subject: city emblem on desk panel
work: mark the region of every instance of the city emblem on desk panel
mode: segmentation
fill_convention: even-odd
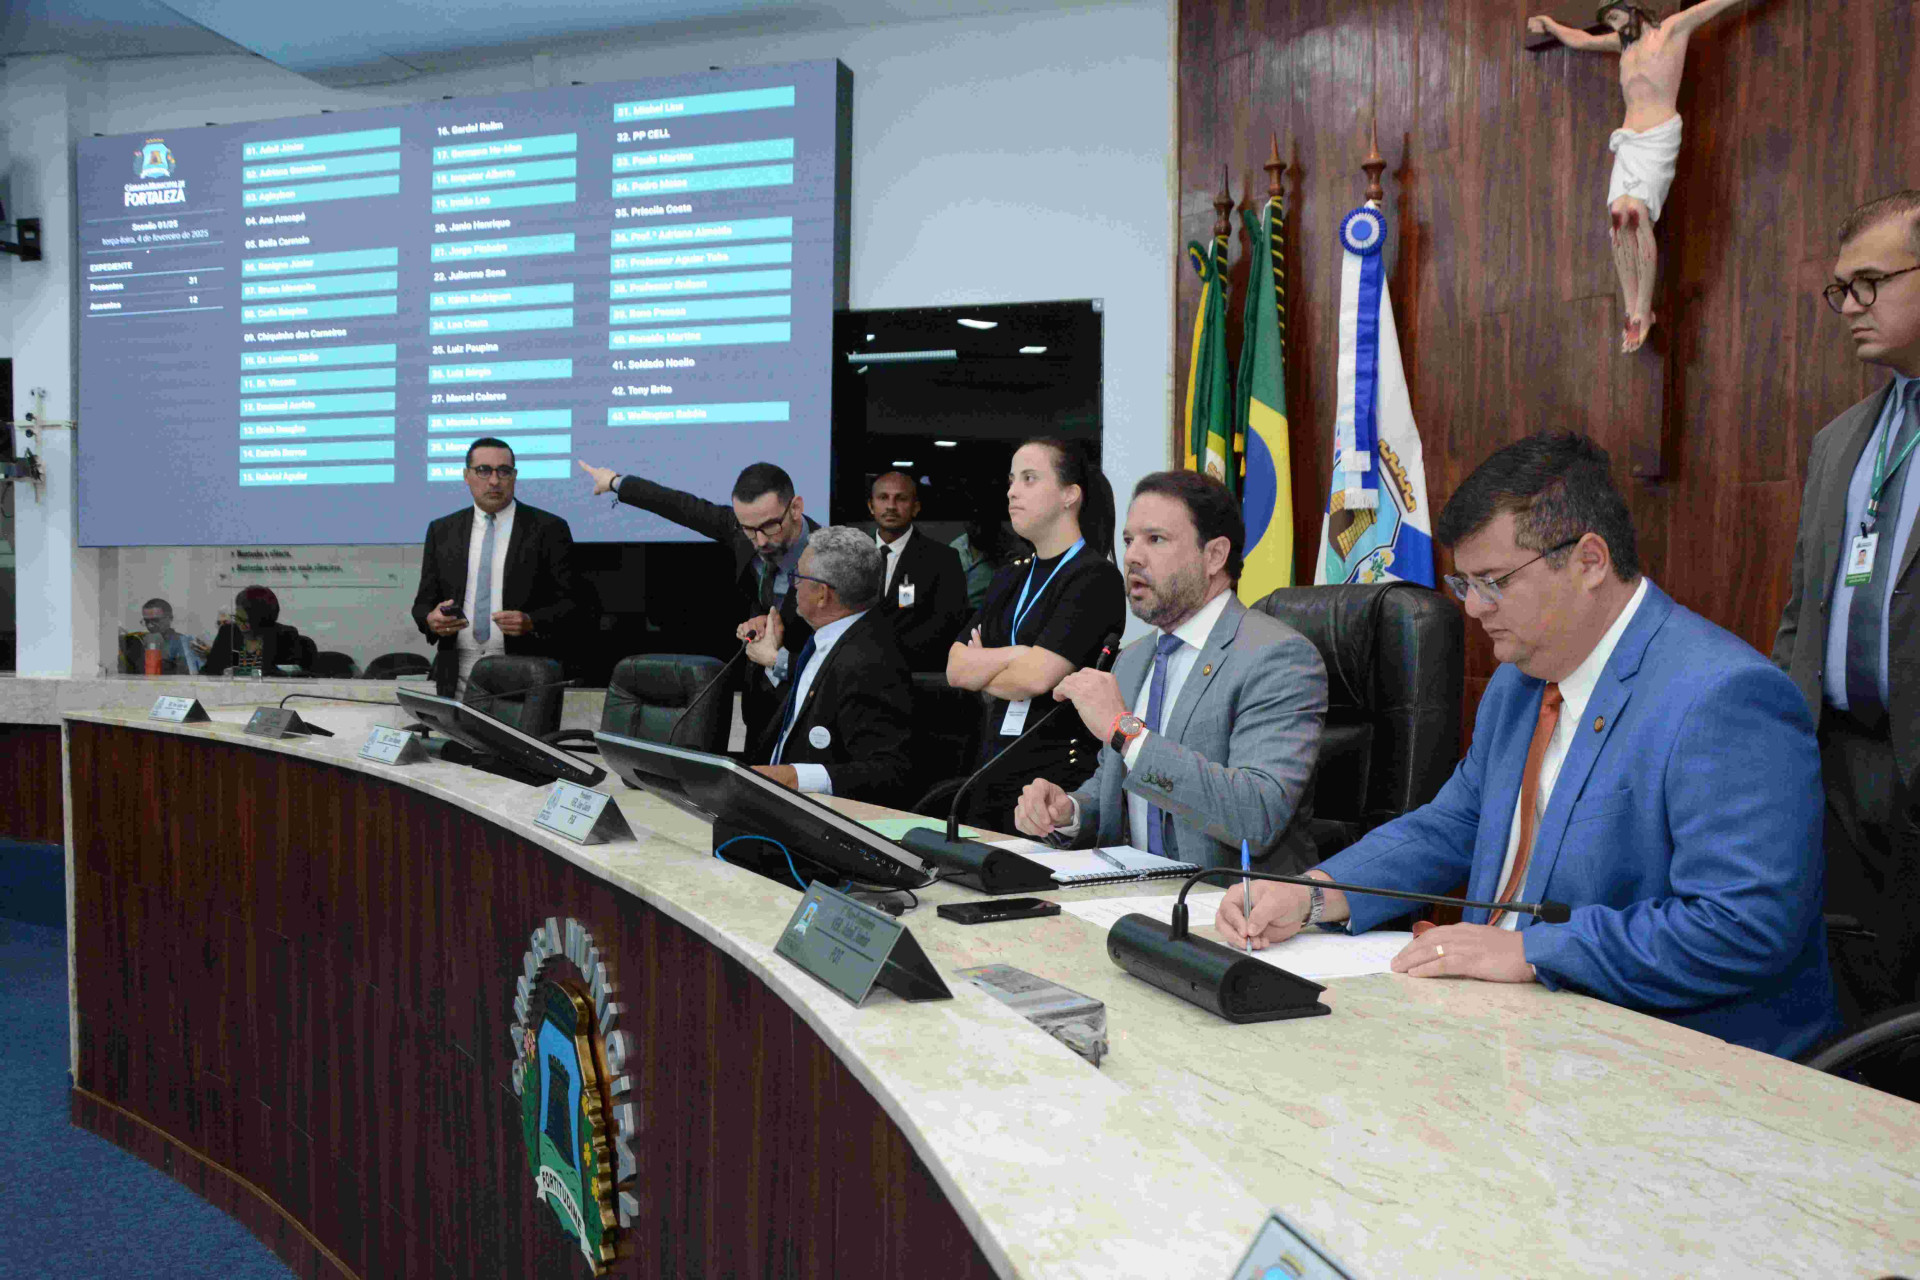
[[[626,1066],[632,1040],[617,1024],[624,1008],[616,999],[608,964],[581,921],[549,918],[531,934],[517,983],[513,1009],[511,1083],[521,1102],[521,1125],[534,1197],[548,1205],[561,1229],[576,1242],[595,1275],[604,1274],[616,1257],[619,1230],[630,1226],[639,1206],[632,1185],[637,1169],[632,1150],[637,1111]]]

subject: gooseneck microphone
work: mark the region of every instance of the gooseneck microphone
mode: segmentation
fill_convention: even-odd
[[[899,841],[901,846],[921,858],[924,863],[947,872],[946,880],[992,895],[1058,888],[1048,868],[1011,851],[959,836],[959,816],[966,797],[977,783],[994,772],[1001,761],[1056,716],[1072,708],[1071,701],[1061,701],[971,774],[954,795],[943,833],[933,827],[910,828]],[[1118,655],[1122,633],[1114,630],[1103,641],[1092,669],[1110,671]]]
[[[1507,910],[1536,916],[1544,924],[1566,923],[1572,910],[1565,902],[1490,903],[1430,894],[1348,884],[1315,878],[1222,867],[1198,871],[1184,882],[1167,924],[1140,913],[1131,913],[1118,920],[1108,933],[1107,952],[1116,965],[1136,977],[1234,1023],[1251,1023],[1321,1015],[1331,1012],[1315,998],[1324,987],[1238,951],[1190,934],[1187,894],[1195,884],[1208,879],[1259,879],[1432,904]]]
[[[740,648],[682,710],[667,738],[666,745],[677,746],[680,733],[690,720],[693,712],[724,680],[731,669],[747,652],[747,643],[743,643]]]

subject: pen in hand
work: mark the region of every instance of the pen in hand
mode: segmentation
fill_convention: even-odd
[[[1248,842],[1243,839],[1241,847],[1241,862],[1243,874],[1243,912],[1250,926],[1251,909],[1250,880],[1245,874],[1250,871],[1250,851]],[[1243,940],[1247,953],[1251,953],[1251,936],[1250,931]]]

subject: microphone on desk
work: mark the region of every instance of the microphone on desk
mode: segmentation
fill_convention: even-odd
[[[733,666],[746,654],[747,644],[743,643],[739,650],[728,660],[716,674],[696,695],[681,712],[667,738],[666,745],[677,746],[680,733],[691,718],[693,712],[710,693],[722,683]]]
[[[1544,924],[1566,923],[1572,910],[1566,903],[1543,900],[1537,903],[1491,903],[1430,894],[1349,884],[1316,878],[1222,867],[1203,870],[1185,880],[1166,924],[1142,913],[1131,913],[1118,920],[1108,933],[1107,950],[1114,963],[1132,975],[1231,1022],[1252,1023],[1326,1014],[1331,1011],[1315,998],[1324,987],[1218,943],[1189,934],[1187,894],[1194,885],[1209,878],[1251,878],[1438,905],[1506,910],[1535,916]]]
[[[898,843],[927,864],[949,873],[944,879],[991,895],[1058,887],[1048,868],[1012,851],[959,836],[959,812],[969,792],[983,778],[994,772],[1002,759],[1034,735],[1055,716],[1072,708],[1071,702],[1062,700],[970,775],[955,794],[951,804],[944,833],[930,826],[906,831]],[[1120,651],[1121,631],[1115,630],[1104,639],[1093,667],[1100,672],[1110,671]]]

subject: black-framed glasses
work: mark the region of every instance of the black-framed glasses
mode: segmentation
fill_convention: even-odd
[[[1831,310],[1837,313],[1843,313],[1844,299],[1849,293],[1862,308],[1871,307],[1876,300],[1878,284],[1920,269],[1920,263],[1901,270],[1887,273],[1876,277],[1856,277],[1849,281],[1831,283],[1822,290],[1822,295]]]
[[[1458,599],[1464,602],[1468,599],[1469,590],[1476,591],[1487,604],[1496,605],[1501,601],[1505,585],[1518,573],[1540,560],[1576,545],[1585,536],[1585,532],[1540,553],[1532,559],[1496,578],[1489,578],[1477,575],[1446,574],[1443,579]]]
[[[794,500],[790,499],[780,516],[757,525],[738,524],[740,531],[750,538],[757,536],[762,538],[771,539],[777,536],[790,514]]]
[[[469,467],[472,474],[484,480],[490,480],[497,476],[502,479],[512,479],[517,473],[517,467],[509,465],[496,467],[487,465]]]
[[[836,589],[833,584],[826,580],[816,576],[803,574],[796,571],[789,574],[792,579],[799,581],[811,581],[829,589]]]

